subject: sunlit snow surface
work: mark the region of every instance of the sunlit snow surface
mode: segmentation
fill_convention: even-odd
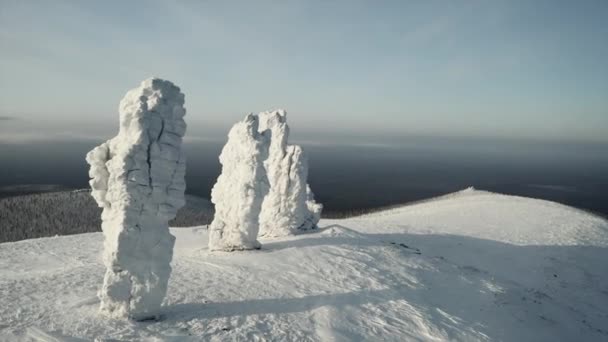
[[[230,253],[207,251],[207,234],[204,228],[172,229],[177,238],[172,275],[161,321],[138,323],[99,317],[96,293],[104,272],[101,260],[102,234],[96,233],[0,244],[0,340],[45,340],[74,341],[100,339],[168,341],[231,340],[389,340],[398,341],[409,340],[606,341],[608,335],[608,222],[590,214],[552,202],[494,194],[471,189],[431,201],[357,218],[321,221],[319,231],[288,238],[261,241],[262,250]]]

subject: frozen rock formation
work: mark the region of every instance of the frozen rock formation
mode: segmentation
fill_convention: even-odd
[[[229,251],[261,248],[257,239],[259,228],[259,215],[263,199],[269,188],[266,172],[263,163],[267,157],[269,144],[267,137],[258,132],[258,117],[250,114],[233,126],[228,135],[228,140],[219,157],[222,168],[222,172],[212,190],[211,200],[215,205],[215,217],[209,228],[209,250],[216,250]]]
[[[322,208],[323,210],[323,204],[315,202],[314,194],[311,189],[307,183],[306,193],[307,191],[307,198],[306,203],[309,213],[305,222],[301,225],[300,229],[305,230],[312,229],[316,229],[317,225],[321,218]]]
[[[286,112],[281,110],[260,113],[260,131],[271,137],[270,142],[269,155],[264,164],[268,174],[270,189],[263,202],[260,217],[260,235],[272,237],[289,235],[301,230],[307,230],[316,228],[321,215],[322,205],[315,202],[312,192],[307,184],[308,170],[307,159],[299,145],[288,145],[289,127],[286,121]]]
[[[120,103],[120,127],[117,136],[90,151],[86,157],[90,170],[92,194],[99,206],[103,208],[102,217],[102,228],[105,241],[103,259],[106,269],[103,286],[99,293],[101,304],[101,312],[112,317],[127,317],[138,320],[157,317],[161,303],[164,299],[171,270],[170,263],[173,255],[174,237],[169,233],[168,222],[184,204],[185,177],[185,158],[181,150],[182,138],[186,131],[184,100],[184,94],[171,82],[159,79],[148,79],[127,93]]]

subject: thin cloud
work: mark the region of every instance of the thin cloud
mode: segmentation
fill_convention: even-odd
[[[0,116],[0,121],[7,121],[14,120],[18,119],[16,117],[8,116]]]

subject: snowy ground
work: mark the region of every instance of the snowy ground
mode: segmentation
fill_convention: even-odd
[[[357,218],[321,221],[321,231],[290,238],[263,241],[263,250],[237,253],[208,253],[206,230],[200,228],[172,229],[177,241],[172,275],[162,321],[141,323],[105,319],[97,315],[98,303],[95,294],[102,281],[103,271],[100,258],[102,234],[94,233],[0,244],[0,341],[25,340],[46,341],[120,340],[181,341],[220,340],[391,340],[398,341],[409,340],[608,341],[608,222],[590,214],[552,202],[467,190],[440,199]]]

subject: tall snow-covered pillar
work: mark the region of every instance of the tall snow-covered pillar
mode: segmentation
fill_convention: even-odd
[[[281,110],[260,113],[260,131],[271,137],[269,156],[264,164],[268,174],[270,189],[263,202],[260,217],[260,235],[270,237],[286,236],[302,230],[307,230],[316,228],[321,215],[322,205],[315,202],[312,192],[307,184],[308,170],[308,163],[301,146],[288,144],[289,128],[286,121],[286,112]]]
[[[213,251],[229,251],[261,248],[257,239],[259,228],[259,215],[263,199],[269,188],[266,171],[262,162],[267,158],[269,143],[267,137],[258,132],[258,117],[250,114],[233,126],[228,135],[228,140],[219,157],[222,168],[222,172],[212,190],[211,200],[215,205],[215,214],[213,222],[209,225],[209,249]]]
[[[184,98],[179,88],[170,82],[159,79],[148,79],[127,93],[120,103],[120,126],[118,135],[90,151],[86,158],[90,166],[92,195],[102,210],[102,228],[104,236],[104,247],[103,258],[106,269],[103,286],[99,293],[102,313],[117,318],[127,317],[136,320],[153,319],[158,316],[161,303],[166,295],[175,238],[169,233],[168,222],[185,203],[184,197],[185,185],[185,157],[181,150],[182,138],[186,132]]]

